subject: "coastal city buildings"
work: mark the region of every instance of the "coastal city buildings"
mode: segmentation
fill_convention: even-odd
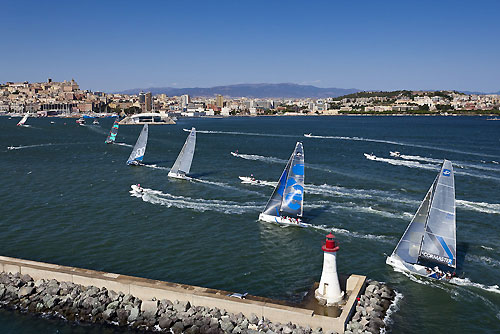
[[[35,113],[39,116],[77,116],[85,114],[117,113],[127,115],[138,113],[155,112],[168,114],[174,116],[214,116],[283,114],[292,115],[380,114],[419,113],[433,114],[462,113],[479,113],[498,112],[500,105],[500,95],[465,94],[453,91],[405,91],[383,92],[360,92],[339,97],[331,97],[318,99],[310,98],[266,98],[230,97],[221,95],[192,97],[188,94],[170,97],[164,94],[154,95],[150,92],[141,92],[134,95],[98,92],[81,89],[75,80],[59,82],[54,82],[49,78],[46,82],[36,83],[23,82],[19,83],[9,82],[0,85],[0,113]]]

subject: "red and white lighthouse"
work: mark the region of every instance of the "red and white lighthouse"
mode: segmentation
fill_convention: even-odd
[[[330,233],[326,236],[326,240],[321,248],[324,252],[324,258],[322,274],[318,289],[316,289],[315,294],[316,299],[322,303],[326,304],[327,306],[332,305],[341,301],[343,297],[344,293],[340,288],[337,272],[336,263],[336,253],[339,249],[332,233]]]

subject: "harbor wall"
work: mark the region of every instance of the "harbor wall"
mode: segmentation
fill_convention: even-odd
[[[366,277],[358,275],[352,275],[347,279],[346,286],[349,297],[342,309],[342,313],[337,318],[314,314],[314,311],[303,308],[291,306],[266,298],[249,296],[246,300],[227,296],[231,292],[225,291],[148,279],[118,274],[52,264],[8,257],[0,256],[0,272],[27,274],[35,280],[42,279],[48,280],[53,279],[62,282],[70,282],[87,286],[94,286],[132,295],[143,300],[162,299],[174,300],[189,302],[193,305],[214,308],[224,309],[235,314],[240,312],[249,318],[253,313],[259,317],[264,317],[273,322],[287,323],[291,321],[298,325],[314,328],[321,327],[324,333],[331,331],[343,333],[356,305],[357,298],[364,288]]]

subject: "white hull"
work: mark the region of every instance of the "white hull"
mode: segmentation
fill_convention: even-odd
[[[386,263],[396,269],[424,277],[431,278],[439,280],[449,281],[450,278],[447,278],[444,274],[442,277],[438,278],[436,271],[434,269],[430,268],[417,264],[406,263],[393,254],[386,259]]]
[[[239,176],[239,179],[244,183],[258,184],[261,182],[255,179],[255,178],[243,176]]]
[[[400,152],[396,151],[390,151],[390,156],[396,157],[400,157],[401,156]]]
[[[263,213],[262,212],[259,216],[259,220],[266,222],[272,223],[276,223],[282,225],[301,227],[307,227],[307,225],[303,223],[301,219],[295,219],[291,220],[289,217],[281,216],[274,216]]]
[[[234,152],[230,152],[231,154],[232,155],[236,157],[240,156],[239,155],[238,153]]]
[[[312,133],[308,133],[310,134],[304,134],[305,137],[311,138],[312,137]]]
[[[169,172],[168,175],[170,177],[178,179],[187,180],[191,180],[192,178],[185,175],[186,174],[175,173]]]
[[[135,185],[131,185],[132,191],[133,191],[138,194],[142,195],[144,194],[144,190],[143,188],[139,186],[134,184]]]
[[[364,153],[364,155],[367,159],[374,160],[376,159],[376,156],[372,154],[370,154]]]

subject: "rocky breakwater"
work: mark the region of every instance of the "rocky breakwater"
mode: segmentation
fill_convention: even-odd
[[[215,334],[219,333],[252,334],[256,333],[277,334],[323,334],[322,328],[312,329],[308,327],[300,327],[290,322],[286,324],[272,323],[267,319],[258,317],[253,314],[248,318],[241,314],[233,314],[220,309],[194,306],[184,302],[164,300],[141,300],[129,294],[118,293],[108,289],[91,286],[84,286],[67,282],[59,282],[55,280],[39,280],[35,281],[28,275],[0,273],[0,307],[26,312],[63,318],[70,322],[82,322],[123,326],[145,331],[166,332],[192,334],[204,333]]]
[[[373,280],[369,280],[364,293],[358,298],[358,302],[355,311],[354,315],[349,323],[347,324],[345,333],[348,334],[371,333],[380,333],[381,328],[385,328],[386,324],[384,320],[387,316],[391,306],[395,304],[396,292],[386,285]]]

